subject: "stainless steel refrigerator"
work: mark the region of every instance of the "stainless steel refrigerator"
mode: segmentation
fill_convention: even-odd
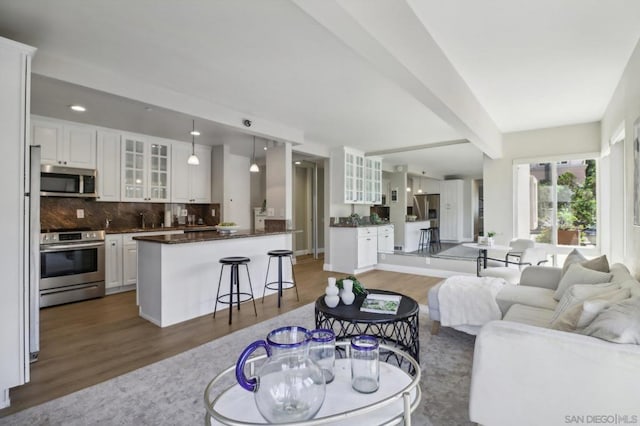
[[[416,221],[423,221],[430,220],[430,227],[439,227],[440,209],[440,194],[415,194],[413,197],[413,214],[417,216]]]
[[[29,336],[29,353],[31,362],[37,361],[39,350],[39,323],[40,319],[39,314],[39,308],[40,252],[39,248],[40,238],[40,170],[41,146],[29,146],[29,180],[26,185],[27,191],[25,194],[25,212],[29,214],[25,221],[27,225],[25,231],[27,236],[24,242],[28,241],[27,247],[27,251],[29,262],[28,274]]]

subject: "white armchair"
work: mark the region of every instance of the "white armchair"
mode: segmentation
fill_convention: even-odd
[[[484,269],[481,266],[484,260],[480,255],[477,259],[477,266],[478,276],[485,277],[491,277],[502,278],[509,283],[514,284],[519,284],[522,270],[528,266],[535,265],[540,265],[546,262],[546,251],[541,248],[530,247],[523,250],[518,257],[518,262],[507,260],[504,261],[504,266],[489,267]],[[495,261],[500,261],[497,259],[491,259]]]

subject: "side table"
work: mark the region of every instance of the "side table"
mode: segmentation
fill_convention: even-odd
[[[395,292],[383,290],[369,290],[369,293],[402,296],[398,311],[395,315],[364,312],[359,311],[365,296],[361,295],[357,296],[353,304],[349,305],[340,304],[334,308],[329,308],[324,301],[324,296],[319,297],[315,304],[315,327],[334,330],[337,341],[348,340],[357,335],[366,334],[377,336],[383,344],[398,347],[413,357],[415,361],[419,363],[419,305],[414,299]],[[392,353],[381,353],[381,359],[387,361],[391,358],[395,359],[400,367],[403,361]],[[409,373],[415,374],[411,366],[409,366]]]

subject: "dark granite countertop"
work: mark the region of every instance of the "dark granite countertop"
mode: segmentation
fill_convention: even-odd
[[[340,224],[331,224],[330,227],[341,228],[350,228],[369,227],[384,226],[389,225],[393,225],[393,223],[385,222],[386,223],[366,224],[355,224],[357,225],[352,224],[348,224],[344,223]]]
[[[195,225],[191,226],[183,225],[182,226],[168,227],[162,227],[128,228],[109,228],[105,230],[105,234],[115,234],[132,233],[155,232],[172,231],[176,231],[181,230],[187,232],[209,231],[213,231],[216,229],[215,226],[207,225]]]
[[[189,232],[182,234],[177,234],[150,236],[139,236],[133,237],[135,240],[149,242],[153,242],[165,244],[178,244],[200,242],[235,239],[240,238],[247,238],[294,233],[297,231],[292,230],[277,232],[251,232],[247,230],[240,230],[235,233],[220,233],[216,231]]]

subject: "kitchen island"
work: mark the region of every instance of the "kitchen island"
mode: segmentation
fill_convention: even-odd
[[[425,220],[423,221],[409,221],[405,222],[405,227],[403,251],[406,252],[413,252],[419,250],[419,241],[420,237],[421,229],[431,227],[431,220]]]
[[[230,234],[221,234],[214,231],[179,234],[136,237],[138,254],[138,270],[137,293],[140,316],[162,328],[204,315],[213,314],[221,267],[218,259],[231,256],[242,256],[250,258],[249,268],[254,297],[262,297],[268,260],[267,252],[276,249],[292,249],[292,231],[267,233],[263,232],[252,233],[241,231]],[[225,273],[222,278],[221,295],[229,292],[229,268],[225,268]],[[249,291],[249,283],[242,267],[240,273],[240,283],[241,291]],[[218,303],[218,310],[228,309],[228,305]],[[284,268],[285,280],[290,279],[288,268]],[[272,290],[267,290],[267,294],[276,293]]]

